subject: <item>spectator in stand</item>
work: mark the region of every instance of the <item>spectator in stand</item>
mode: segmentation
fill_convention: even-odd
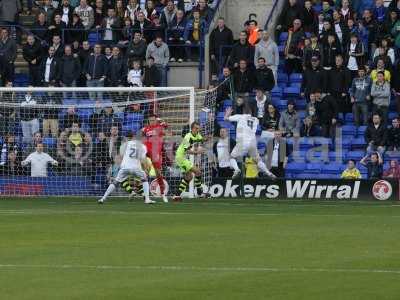
[[[237,165],[236,161],[231,161],[234,159],[229,156],[236,144],[235,140],[230,138],[229,135],[228,129],[222,127],[219,132],[219,137],[217,141],[213,145],[214,163],[214,167],[217,171],[218,177],[227,178],[232,177],[233,173],[232,165]]]
[[[351,88],[350,89],[350,97],[352,105],[352,110],[354,118],[354,122],[357,128],[356,132],[358,131],[358,127],[362,125],[367,125],[368,117],[368,108],[371,98],[370,99],[371,85],[371,81],[370,77],[366,76],[365,68],[362,65],[358,70],[358,77],[353,79]]]
[[[9,157],[11,153],[14,154],[18,163],[22,160],[22,148],[20,144],[16,142],[16,139],[14,135],[10,133],[7,133],[3,138],[3,140],[1,148],[1,153],[0,166],[4,166],[7,162],[7,158]]]
[[[264,117],[268,109],[268,105],[271,103],[265,94],[263,89],[261,88],[256,88],[256,92],[255,101],[251,102],[250,105],[252,105],[252,111],[255,112],[255,116],[259,119],[259,124],[261,124]]]
[[[370,53],[374,53],[376,46],[376,33],[378,26],[378,25],[371,12],[369,9],[365,9],[363,14],[362,25],[367,30],[368,34],[368,46],[369,44],[368,52]]]
[[[265,63],[265,59],[263,57],[259,57],[255,77],[255,87],[260,88],[268,92],[268,93],[274,88],[275,84],[275,80],[273,72]]]
[[[340,12],[342,22],[346,24],[349,19],[354,19],[354,14],[353,10],[350,5],[350,1],[348,0],[342,0],[341,3],[341,7],[339,11],[339,14]]]
[[[253,46],[253,47],[259,42],[260,38],[259,36],[260,30],[258,27],[258,24],[256,20],[249,20],[248,22],[248,26],[247,30],[248,34],[248,40],[249,44]]]
[[[377,48],[374,53],[373,58],[374,64],[376,67],[377,61],[380,58],[384,60],[385,68],[391,71],[392,71],[392,68],[395,63],[395,53],[394,49],[389,46],[389,44],[388,40],[384,38],[380,42],[380,47]]]
[[[279,63],[279,51],[277,46],[275,42],[271,40],[269,33],[266,29],[262,33],[262,38],[255,48],[254,63],[255,67],[259,67],[259,58],[264,58],[265,62],[264,62],[266,66],[272,70],[276,81],[277,77],[277,71]]]
[[[48,51],[48,55],[42,59],[40,66],[40,75],[41,81],[43,86],[47,87],[48,86],[56,86],[58,78],[59,78],[59,62],[55,56],[54,57],[55,51],[54,47],[51,46]]]
[[[268,141],[267,148],[267,155],[266,159],[268,168],[270,166],[270,171],[278,178],[285,178],[285,171],[287,164],[288,160],[288,156],[291,154],[292,150],[287,141],[283,137],[283,133],[280,131],[274,131],[274,137]]]
[[[4,76],[3,81],[14,81],[14,74],[15,70],[14,65],[17,55],[17,46],[15,40],[9,37],[9,33],[7,28],[2,28],[0,31],[0,64],[3,64]]]
[[[147,87],[156,87],[160,86],[160,75],[158,70],[154,63],[154,58],[150,56],[147,60],[147,64],[144,70],[144,72],[143,85]]]
[[[340,54],[335,57],[335,67],[331,69],[328,73],[328,78],[326,82],[326,89],[330,95],[334,98],[338,108],[338,112],[342,113],[344,122],[346,113],[350,111],[350,105],[348,92],[351,85],[351,74],[349,70],[343,66],[343,58]]]
[[[79,16],[75,12],[72,16],[72,19],[68,26],[66,34],[67,41],[68,43],[72,43],[73,41],[77,41],[81,44],[84,39],[84,27],[81,21]]]
[[[332,26],[331,19],[328,18],[323,20],[323,27],[321,32],[319,36],[320,42],[324,45],[326,45],[328,42],[328,38],[330,35],[334,37],[335,44],[339,46],[340,49],[340,44],[339,39],[336,33],[334,28]]]
[[[52,4],[52,0],[43,0],[42,2],[38,2],[40,3],[38,9],[39,7],[39,13],[43,13],[45,15],[47,24],[49,24],[51,23],[53,19],[53,15],[55,11],[55,10]]]
[[[121,121],[119,118],[114,115],[114,111],[112,107],[113,106],[108,105],[102,109],[100,101],[96,103],[96,108],[95,113],[90,116],[90,121],[89,123],[91,128],[91,132],[93,136],[97,135],[101,132],[106,133],[110,132],[111,127],[114,125],[120,125]]]
[[[196,10],[198,10],[200,14],[200,17],[204,19],[207,23],[210,23],[212,19],[213,15],[213,10],[207,5],[207,1],[205,0],[198,0],[197,3],[198,1],[197,7],[191,11],[193,12]]]
[[[375,19],[378,23],[383,23],[386,18],[387,13],[387,9],[384,5],[384,1],[382,0],[376,0],[375,3],[375,5],[372,11],[373,15]]]
[[[287,137],[299,137],[300,133],[300,118],[297,113],[295,109],[295,103],[293,100],[289,100],[287,106],[287,110],[284,111],[281,115],[279,123],[279,129],[282,134]]]
[[[132,28],[133,28],[130,18],[125,18],[123,21],[123,25],[121,29],[120,30],[120,34],[118,44],[124,47],[126,47],[131,41]]]
[[[322,65],[324,69],[328,71],[333,69],[335,65],[335,58],[342,53],[340,44],[339,43],[333,34],[329,34],[327,37],[326,42],[323,42],[322,45],[323,50],[322,53]]]
[[[54,35],[61,36],[63,31],[67,28],[67,24],[62,21],[61,16],[60,14],[56,13],[55,13],[52,21],[51,22],[49,28],[48,26],[49,34],[50,38],[52,39]]]
[[[234,71],[233,76],[233,77],[235,92],[242,94],[247,96],[253,89],[255,83],[254,72],[250,70],[247,66],[247,64],[246,60],[240,60],[239,64],[239,68]]]
[[[109,61],[112,57],[112,51],[111,46],[105,46],[104,49],[104,55],[108,64]]]
[[[6,163],[3,165],[1,165],[0,174],[3,176],[20,176],[25,175],[25,171],[18,160],[16,155],[15,152],[10,152],[8,155]]]
[[[316,114],[318,122],[321,127],[321,132],[322,136],[329,138],[335,138],[335,133],[337,122],[338,109],[335,98],[329,95],[321,95],[320,91],[316,91],[314,94],[316,99],[316,103],[315,106],[316,110]]]
[[[92,52],[89,42],[87,40],[82,42],[82,46],[79,50],[78,55],[82,67],[81,74],[79,81],[79,86],[87,87],[86,80],[85,67],[87,64],[88,59]]]
[[[184,45],[184,33],[186,26],[187,21],[184,16],[184,12],[182,10],[178,10],[175,17],[170,24],[167,31],[168,41],[169,44],[177,45],[179,46],[170,46],[171,57],[171,61],[183,62],[184,54],[184,47],[179,45]]]
[[[143,74],[140,62],[138,61],[132,61],[129,71],[127,75],[127,81],[130,86],[135,87],[142,87],[143,85]]]
[[[276,35],[275,40],[278,41],[281,32],[285,32],[289,30],[289,29],[292,25],[294,20],[297,19],[302,19],[303,16],[302,13],[300,5],[299,7],[296,0],[289,0],[285,6],[283,8],[281,13],[278,18],[276,29]]]
[[[48,163],[50,163],[54,166],[58,166],[58,162],[51,157],[51,156],[46,153],[43,152],[43,144],[38,144],[36,148],[36,151],[28,155],[28,157],[24,160],[21,163],[22,166],[27,166],[29,163],[31,166],[31,177],[47,177],[47,169]]]
[[[194,51],[199,55],[198,51],[197,46],[199,46],[201,41],[203,38],[206,31],[207,24],[205,20],[201,18],[198,9],[193,12],[193,18],[189,19],[186,25],[183,38],[187,46],[185,48],[187,60],[190,61],[192,60],[192,46]]]
[[[176,8],[173,0],[168,0],[165,7],[163,9],[161,13],[161,24],[162,24],[164,28],[169,28],[173,22],[176,17],[177,10]]]
[[[41,40],[44,41],[48,41],[48,32],[47,27],[48,29],[48,24],[46,20],[46,14],[42,13],[40,13],[37,15],[37,19],[34,23],[32,27],[32,33],[36,36]]]
[[[23,55],[24,59],[28,62],[29,70],[29,78],[30,84],[36,87],[40,86],[41,81],[40,80],[40,65],[42,54],[42,48],[39,41],[36,41],[33,34],[29,34],[27,37],[27,43],[23,47]]]
[[[396,48],[400,48],[400,20],[397,20],[395,24],[393,26],[391,31],[391,35],[392,35],[394,39],[394,43]]]
[[[305,119],[304,117],[303,123],[300,129],[300,136],[303,137],[313,137],[321,135],[319,133],[319,132],[318,128],[315,122],[314,123],[311,117],[306,117]]]
[[[84,151],[81,146],[76,146],[73,150],[73,154],[69,157],[65,164],[65,166],[66,174],[72,176],[86,176],[91,175],[91,160],[89,160],[87,155],[82,151]]]
[[[54,55],[57,59],[60,59],[64,54],[64,48],[61,43],[61,39],[59,35],[54,35],[52,39],[52,42],[51,47],[53,47],[55,52]]]
[[[367,179],[380,179],[382,178],[383,170],[383,160],[381,155],[379,152],[375,152],[367,155],[361,159],[360,163],[366,167],[368,171]]]
[[[107,80],[106,85],[112,87],[121,87],[125,85],[125,79],[127,75],[127,64],[124,58],[121,56],[119,47],[115,46],[114,46],[112,50],[112,57],[109,61],[107,71]]]
[[[92,7],[87,4],[87,0],[80,0],[80,5],[75,8],[74,13],[75,13],[79,16],[82,23],[82,24],[86,30],[90,30],[93,27],[94,23],[94,12]]]
[[[70,1],[68,0],[62,0],[62,4],[56,9],[55,14],[59,14],[61,17],[61,19],[67,26],[71,24],[72,22],[73,17],[73,13],[74,9],[72,5],[70,5]]]
[[[24,97],[20,105],[19,117],[21,121],[21,124],[23,136],[23,141],[28,144],[32,142],[32,137],[35,132],[39,131],[39,112],[37,107],[37,100],[33,97],[32,92],[27,92]]]
[[[157,36],[161,36],[164,41],[166,37],[165,34],[165,30],[166,28],[162,25],[158,14],[157,14],[153,20],[152,27],[152,37],[151,41],[152,40]]]
[[[311,59],[311,68],[307,68],[303,73],[301,89],[302,93],[301,92],[302,97],[310,98],[309,97],[309,95],[315,91],[319,89],[322,89],[325,85],[326,75],[326,71],[321,68],[320,63],[318,56],[313,56]]]
[[[81,120],[76,111],[76,108],[74,107],[70,107],[67,109],[67,113],[64,115],[60,121],[60,126],[63,131],[65,131],[70,128],[71,128],[74,123],[79,125],[80,123],[81,125]]]
[[[112,161],[109,157],[109,151],[108,146],[107,139],[104,132],[99,132],[97,138],[96,142],[93,145],[93,150],[90,156],[91,160],[93,161],[93,165],[98,172],[99,170],[101,174],[105,174],[108,167],[108,166]]]
[[[79,79],[81,72],[81,66],[80,61],[77,55],[72,53],[71,45],[66,45],[64,51],[64,55],[59,61],[59,85],[62,87],[77,87],[77,80]],[[68,96],[68,92],[64,92],[64,97]],[[75,96],[75,94],[73,91],[72,95]]]
[[[97,43],[94,47],[94,51],[93,55],[89,55],[85,65],[84,70],[86,76],[87,82],[87,87],[104,87],[104,82],[106,78],[108,63],[107,59],[101,52],[101,45]],[[90,98],[94,100],[102,100],[103,92],[89,92]]]
[[[392,120],[392,125],[388,130],[388,137],[387,142],[388,150],[391,151],[400,151],[400,121],[399,117],[397,117]]]
[[[353,180],[362,178],[360,171],[356,168],[356,163],[354,160],[350,159],[347,163],[347,168],[343,171],[341,175],[341,179]]]
[[[145,60],[146,54],[147,45],[145,40],[142,39],[142,35],[139,31],[135,31],[137,32],[134,32],[132,41],[129,43],[127,51],[127,56],[129,63],[133,60],[138,60],[142,62]]]
[[[368,125],[367,129],[366,129],[364,137],[367,144],[367,148],[366,150],[368,154],[376,151],[383,155],[386,148],[385,146],[387,143],[387,137],[388,131],[386,127],[382,122],[381,116],[377,113],[374,113],[372,117],[372,123]]]
[[[261,125],[262,130],[265,131],[274,131],[278,130],[279,126],[280,115],[278,111],[273,105],[274,104],[268,104],[268,108],[266,113],[264,114],[263,121]]]
[[[108,8],[107,13],[107,17],[104,18],[102,22],[101,27],[103,30],[103,43],[109,45],[115,43],[118,39],[118,35],[121,33],[117,31],[122,27],[120,21],[120,20],[115,14],[115,10],[112,8]]]
[[[59,122],[58,117],[60,109],[58,107],[62,102],[62,97],[61,93],[47,92],[42,98],[42,104],[48,105],[43,109],[42,108],[43,118],[42,122],[43,136],[47,137],[51,135],[54,139],[58,137],[59,129]]]
[[[325,1],[326,0],[322,1],[322,9],[320,13],[321,14],[325,17],[323,18],[326,19],[331,20],[333,16],[332,17],[333,11],[331,7],[330,3],[331,2],[327,0]]]
[[[373,98],[373,111],[379,113],[382,117],[382,122],[385,126],[388,122],[388,114],[390,102],[391,93],[390,84],[389,82],[385,80],[384,73],[382,72],[377,72],[377,81],[372,84],[371,91],[371,95]]]
[[[1,105],[0,108],[0,136],[4,137],[5,136],[10,132],[14,132],[15,128],[15,122],[16,112],[14,108],[12,107]],[[5,102],[11,103],[15,103],[16,99],[15,92],[1,92],[0,94],[0,98]],[[13,85],[12,82],[6,82],[6,83],[5,87],[12,88]]]
[[[316,13],[312,5],[312,1],[310,0],[306,0],[305,2],[304,0],[304,5],[303,9],[302,14],[303,25],[305,32],[313,32],[315,28],[316,24]]]
[[[391,74],[389,70],[385,69],[385,63],[383,59],[378,59],[376,63],[376,69],[372,70],[370,75],[373,82],[376,82],[378,75],[377,77],[378,72],[383,72],[385,81],[386,81],[390,82],[391,78]]]
[[[155,65],[159,72],[160,76],[160,86],[165,87],[167,84],[167,79],[166,68],[170,58],[169,49],[167,44],[163,42],[162,38],[160,37],[156,37],[154,41],[148,45],[146,53],[146,59],[150,58],[148,57],[153,57]]]
[[[348,46],[347,47],[347,68],[350,70],[351,74],[351,78],[354,79],[357,75],[357,71],[365,65],[365,51],[363,43],[359,40],[356,34],[351,34],[350,38],[350,42]]]
[[[32,142],[30,143],[25,145],[23,153],[25,157],[29,155],[31,153],[35,151],[36,147],[39,143],[43,143],[43,139],[42,135],[39,131],[34,133],[33,132],[32,138],[31,136]],[[47,151],[46,147],[44,147],[44,151],[48,152]]]
[[[103,20],[106,16],[106,8],[104,5],[104,4],[103,0],[96,0],[95,3],[94,7],[92,6],[94,10],[94,27],[98,29],[102,27],[101,26],[103,22]],[[112,7],[108,7],[112,9],[114,8]]]
[[[144,14],[147,20],[149,20],[151,22],[153,21],[154,17],[158,14],[155,8],[155,5],[153,0],[147,0],[145,5],[145,9],[142,11]]]
[[[295,19],[293,22],[293,27],[290,28],[288,34],[288,39],[286,42],[284,53],[285,59],[285,67],[288,74],[294,73],[300,73],[303,71],[302,66],[302,61],[303,53],[302,51],[305,34],[302,28],[302,24],[300,19]]]
[[[150,31],[152,26],[151,22],[148,19],[147,20],[143,11],[140,11],[137,16],[137,19],[133,26],[133,31],[136,32],[140,32],[145,40],[148,42],[151,41],[151,33]]]
[[[66,131],[67,134],[69,147],[66,148],[74,150],[76,146],[77,147],[83,147],[84,145],[84,141],[85,135],[81,130],[79,123],[75,122],[73,122],[70,128],[67,128]]]
[[[399,164],[397,160],[392,159],[389,164],[389,168],[383,172],[383,174],[382,178],[391,179],[400,179],[400,168]]]
[[[212,67],[212,74],[217,74],[220,69],[219,61],[220,57],[221,59],[222,66],[225,66],[231,49],[230,46],[232,46],[234,41],[233,36],[232,30],[228,28],[225,24],[224,18],[220,17],[217,21],[217,26],[211,33],[209,38],[210,48],[210,55]],[[228,46],[222,49],[221,46]]]
[[[322,47],[318,41],[318,37],[313,32],[310,37],[310,44],[306,46],[306,44],[303,53],[303,68],[304,70],[311,69],[312,67],[312,59],[314,58],[318,59],[318,63],[320,62],[322,55]]]
[[[309,94],[309,100],[306,106],[305,113],[306,111],[306,117],[310,117],[313,123],[318,123],[317,115],[316,110],[316,94],[317,94],[319,90],[317,88],[316,93]]]
[[[240,60],[244,60],[249,64],[253,63],[254,59],[254,48],[248,43],[247,38],[247,34],[245,31],[241,31],[239,35],[239,40],[232,48],[232,50],[228,62],[229,60],[229,66],[232,68],[236,68],[239,66],[239,62]]]

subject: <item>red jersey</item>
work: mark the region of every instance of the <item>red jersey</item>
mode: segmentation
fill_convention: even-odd
[[[163,142],[164,134],[164,129],[168,127],[166,123],[162,122],[163,123],[159,123],[152,125],[148,125],[143,128],[144,138],[144,143],[147,149],[147,153],[150,158],[155,166],[161,165],[162,161]]]

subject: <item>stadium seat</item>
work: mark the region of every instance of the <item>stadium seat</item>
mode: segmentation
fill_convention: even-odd
[[[199,121],[201,125],[205,125],[207,122],[208,118],[208,114],[205,112],[201,111],[200,113],[199,111]]]
[[[221,128],[226,128],[232,130],[230,129],[235,129],[235,127],[231,122],[227,121],[222,121],[218,122],[218,123]]]
[[[354,122],[354,117],[352,113],[347,113],[345,116],[345,124],[353,124]]]
[[[384,161],[391,160],[391,159],[400,160],[400,151],[386,151],[384,156]]]
[[[348,138],[344,137],[344,138],[340,140],[342,141],[335,141],[335,147],[338,146],[342,148],[340,149],[349,150],[350,150],[351,146],[351,140]]]
[[[138,122],[132,122],[130,123],[124,124],[122,128],[123,132],[124,136],[125,135],[129,132],[135,132],[135,133],[139,131],[142,127],[142,123]]]
[[[328,153],[329,161],[332,162],[343,162],[347,159],[346,158],[348,151],[343,150],[341,151],[331,151]]]
[[[307,163],[306,169],[308,173],[310,173],[317,174],[321,172],[321,167],[322,169],[323,164],[319,163]]]
[[[307,165],[308,164],[301,162],[303,163],[297,162],[289,162],[286,167],[286,171],[293,174],[300,173],[301,173],[306,169]]]
[[[395,118],[399,116],[400,115],[396,112],[389,112],[388,116],[389,120],[393,120]]]
[[[217,118],[216,118],[218,122],[224,121],[225,113],[226,112],[218,112],[217,114]]]
[[[295,150],[289,155],[288,160],[291,161],[299,162],[303,162],[305,161],[306,151],[300,150]]]
[[[313,162],[328,163],[329,161],[329,152],[325,151],[307,151],[305,157],[307,161],[312,163]]]
[[[354,150],[359,150],[366,149],[367,144],[366,143],[364,137],[360,137],[356,138],[352,138],[351,141],[351,149]]]
[[[314,147],[314,139],[312,138],[303,137],[303,138],[298,139],[299,147],[300,150],[307,150],[313,147]]]
[[[365,153],[365,151],[349,151],[346,156],[346,160],[352,159],[356,161],[357,162],[358,162],[364,157]]]
[[[287,86],[288,78],[287,74],[285,73],[278,73],[278,77],[277,84],[281,87],[285,87]]]
[[[304,110],[305,109],[307,104],[306,100],[302,99],[297,99],[296,102],[296,110],[298,111],[300,110]]]
[[[302,110],[299,111],[299,109],[297,112],[301,120],[303,120],[306,116],[306,111]]]
[[[274,97],[281,98],[283,94],[282,89],[278,86],[276,85],[271,91],[271,97]]]
[[[144,117],[145,116],[141,113],[128,113],[125,115],[124,122],[125,124],[128,123],[134,122],[143,123]]]
[[[284,55],[285,45],[279,45],[278,47],[279,55],[282,56]]]
[[[93,108],[81,108],[77,110],[77,114],[83,121],[84,122],[88,123],[91,115],[93,114],[94,110]]]
[[[288,32],[281,32],[279,38],[279,44],[285,43],[287,41],[288,37]]]
[[[78,100],[74,99],[65,98],[62,103],[63,105],[74,106],[78,104]]]
[[[226,99],[228,100],[224,100],[223,105],[223,111],[225,111],[228,107],[232,107],[233,105],[233,101],[230,99]]]
[[[300,88],[298,87],[285,87],[283,91],[283,97],[287,99],[297,99],[300,95]]]
[[[321,171],[323,172],[321,173],[332,174],[339,174],[345,169],[345,165],[341,164],[343,163],[337,163],[333,162],[328,164],[323,165]]]
[[[287,109],[287,102],[289,101],[285,100],[279,100],[277,104],[276,105],[278,110],[281,111]]]
[[[341,127],[342,133],[342,135],[345,136],[353,136],[357,133],[356,128],[354,125],[344,125]]]
[[[99,42],[100,40],[100,36],[97,32],[91,33],[89,33],[88,37],[88,41],[91,46],[93,47],[94,45],[95,44]]]
[[[364,136],[367,126],[359,126],[358,131],[358,135],[360,136]]]
[[[302,74],[300,73],[292,73],[289,78],[289,82],[292,83],[301,83],[302,81]]]

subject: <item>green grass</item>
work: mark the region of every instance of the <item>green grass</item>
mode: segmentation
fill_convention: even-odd
[[[196,201],[148,206],[138,202],[130,203],[121,199],[114,199],[102,206],[98,206],[93,199],[2,199],[0,205],[0,299],[10,300],[39,299],[189,299],[249,299],[400,299],[400,207],[396,203],[360,202],[321,202],[242,200],[220,200]]]

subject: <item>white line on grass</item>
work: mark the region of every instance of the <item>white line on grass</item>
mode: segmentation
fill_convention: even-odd
[[[255,213],[249,212],[245,213],[241,212],[234,212],[230,213],[226,212],[222,213],[206,212],[180,212],[172,211],[174,212],[140,211],[120,211],[103,209],[99,210],[61,210],[55,209],[49,210],[34,209],[30,210],[0,210],[0,215],[70,215],[68,214],[83,215],[156,215],[177,216],[181,215],[183,216],[187,215],[200,216],[271,216],[285,216],[308,217],[363,217],[361,218],[370,217],[395,218],[400,218],[400,215],[392,215],[390,216],[384,215],[349,214],[325,214],[289,213]]]
[[[144,271],[148,270],[161,271],[184,271],[207,272],[283,272],[300,272],[315,273],[373,273],[396,274],[400,274],[400,269],[360,269],[338,268],[316,268],[294,267],[215,267],[182,266],[149,266],[133,265],[129,266],[107,265],[44,265],[39,264],[35,265],[25,264],[0,264],[0,269],[68,269],[75,270],[79,269],[96,270],[133,270]]]

